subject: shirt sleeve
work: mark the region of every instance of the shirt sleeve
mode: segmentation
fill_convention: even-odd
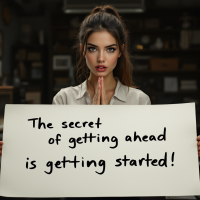
[[[145,105],[151,105],[151,102],[149,97],[148,94],[145,102]]]
[[[149,96],[144,93],[143,92],[140,100],[140,105],[151,105],[151,102]]]
[[[59,91],[54,97],[52,103],[52,104],[59,105],[63,105],[64,103],[64,102],[62,98],[61,92]]]

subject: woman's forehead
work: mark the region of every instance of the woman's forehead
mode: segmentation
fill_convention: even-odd
[[[117,44],[117,42],[115,38],[107,31],[97,31],[99,32],[94,32],[88,37],[87,42],[88,43],[95,44],[93,45],[100,46],[108,46],[112,44]]]

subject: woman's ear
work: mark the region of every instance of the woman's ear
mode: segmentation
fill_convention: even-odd
[[[124,43],[122,46],[122,52],[124,48]],[[120,52],[118,57],[122,56],[121,55],[121,52]]]

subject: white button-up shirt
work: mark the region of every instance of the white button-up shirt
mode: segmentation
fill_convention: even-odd
[[[111,100],[109,105],[149,105],[151,104],[149,96],[147,95],[142,91],[134,88],[128,87],[122,84],[116,76],[115,78],[117,81],[117,85],[115,89],[115,92]],[[92,104],[92,100],[88,91],[87,92],[87,88],[86,79],[83,83],[77,86],[72,86],[65,88],[62,89],[54,96],[52,104],[71,105],[90,105]]]

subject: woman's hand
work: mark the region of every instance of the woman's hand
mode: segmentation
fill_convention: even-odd
[[[198,143],[197,141],[198,154],[198,157],[200,157],[200,134],[197,138]]]
[[[98,79],[98,83],[96,89],[94,97],[92,101],[92,105],[100,105],[100,76]]]
[[[104,81],[103,77],[99,77],[98,80],[98,82],[94,97],[92,101],[92,105],[108,105],[107,101],[106,94],[104,86]]]
[[[3,141],[0,141],[0,157],[2,155],[2,151]]]
[[[102,77],[100,78],[101,82],[101,91],[100,89],[101,93],[101,105],[108,105],[107,101],[106,94],[104,86],[104,78]]]

